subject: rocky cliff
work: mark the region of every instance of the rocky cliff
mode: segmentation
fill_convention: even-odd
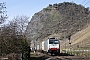
[[[50,4],[45,8],[44,8],[40,11],[36,13],[33,15],[31,20],[28,24],[26,31],[26,36],[29,41],[34,40],[42,41],[44,38],[54,34],[60,34],[60,38],[64,39],[63,38],[63,34],[64,32],[66,33],[66,37],[70,35],[72,35],[81,30],[87,27],[90,22],[90,16],[89,12],[90,14],[89,8],[85,8],[85,7],[81,5],[77,5],[76,3],[68,2],[62,2],[64,3],[52,4],[54,5]]]

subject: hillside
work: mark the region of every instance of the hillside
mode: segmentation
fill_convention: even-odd
[[[72,42],[73,47],[76,47],[76,49],[78,44],[79,46],[79,48],[84,48],[82,49],[86,48],[84,49],[89,48],[90,48],[90,39],[89,41],[90,37],[90,26],[86,27],[88,28],[81,30],[83,31],[80,31],[74,35],[72,36],[72,40],[73,44]]]
[[[72,49],[78,49],[79,48],[79,49],[90,49],[90,40],[89,40],[90,39],[90,26],[87,27],[86,29],[84,29],[76,33],[74,35],[71,36],[71,45],[72,45]],[[63,42],[61,43],[61,49],[63,50],[64,49],[66,48],[62,46],[65,46],[65,42],[66,42],[66,47],[68,49],[70,48],[69,42],[67,38],[65,41],[60,41]],[[64,43],[62,44],[62,43]]]
[[[29,42],[34,40],[41,41],[46,37],[50,36],[54,34],[59,35],[59,39],[62,39],[63,41],[64,34],[65,32],[65,36],[68,37],[70,35],[72,35],[83,29],[87,28],[87,27],[90,22],[90,16],[89,12],[90,14],[89,8],[85,8],[85,7],[81,5],[77,5],[76,3],[68,2],[62,2],[64,3],[52,4],[54,5],[50,4],[48,5],[50,6],[48,6],[42,10],[38,12],[33,15],[31,20],[28,24],[26,32],[26,36]]]

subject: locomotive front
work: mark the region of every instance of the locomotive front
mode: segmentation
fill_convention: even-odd
[[[55,39],[51,39],[53,38],[49,39],[49,48],[48,52],[52,54],[59,54],[60,52],[60,44],[59,40]]]

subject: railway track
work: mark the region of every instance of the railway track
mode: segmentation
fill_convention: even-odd
[[[51,57],[51,54],[44,54],[39,52],[36,54],[37,58],[43,58],[41,59],[37,59],[40,60],[90,60],[90,58],[86,58],[78,56],[71,56],[67,54],[63,54],[63,53],[59,55],[52,55]],[[35,60],[37,60],[36,58]]]
[[[44,54],[40,53],[42,54],[39,53],[39,56],[43,56],[43,59],[46,60],[90,60],[90,58],[86,58],[78,56],[72,56],[65,54],[61,55],[57,55],[56,57],[56,55],[52,55],[52,56],[49,54]]]
[[[48,58],[44,60],[90,60],[90,58],[84,58],[76,56],[52,56],[51,58],[51,56]]]
[[[58,56],[56,57],[52,57],[51,59],[51,57],[45,60],[90,60],[90,59],[82,58],[76,57],[72,57],[72,58],[64,56],[65,57]]]

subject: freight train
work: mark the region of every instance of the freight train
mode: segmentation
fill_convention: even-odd
[[[51,53],[51,55],[54,54],[59,54],[60,52],[60,41],[58,39],[52,38],[48,38],[47,40],[43,41],[39,44],[36,46],[36,50],[38,51],[42,51],[44,54],[44,52],[49,53]]]

